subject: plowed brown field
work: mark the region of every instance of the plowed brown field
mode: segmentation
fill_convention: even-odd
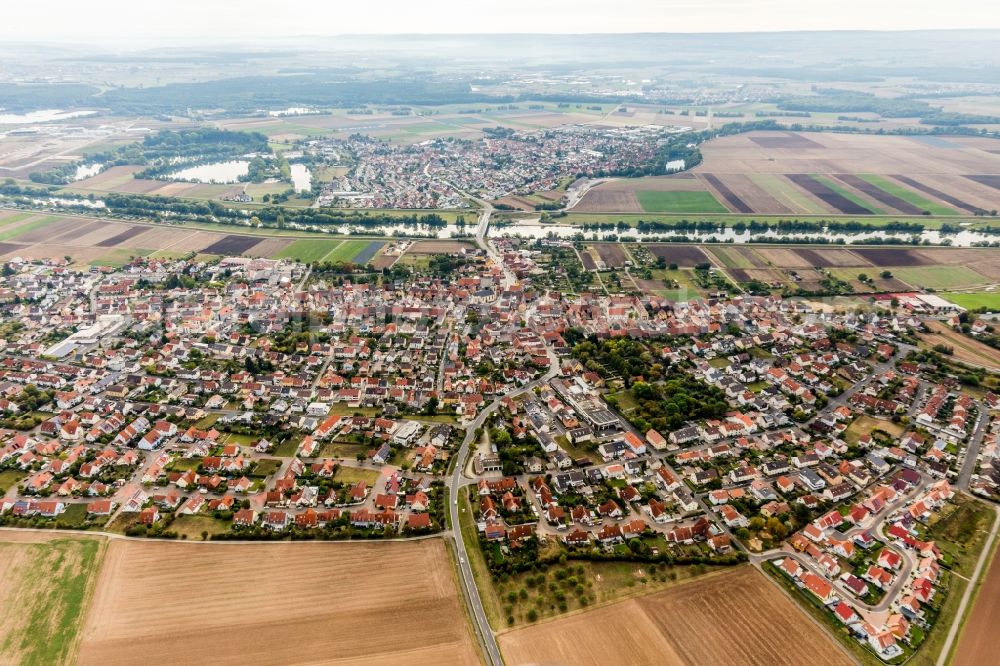
[[[805,661],[812,665],[847,665],[852,663],[845,653],[774,585],[755,569],[746,566],[703,578],[662,592],[617,603],[576,615],[514,630],[499,636],[500,645],[508,664],[630,664],[741,664],[767,666],[794,666]]]
[[[461,607],[448,555],[441,539],[407,543],[311,543],[243,544],[162,543],[117,540],[109,544],[81,641],[78,663],[107,665],[207,661],[216,664],[372,664],[399,663],[479,664],[478,654]]]

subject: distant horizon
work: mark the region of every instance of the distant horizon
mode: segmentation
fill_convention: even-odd
[[[848,32],[899,32],[1000,30],[1000,6],[986,7],[978,0],[953,0],[949,5],[921,6],[905,0],[884,0],[875,4],[864,0],[843,0],[836,8],[814,0],[757,0],[751,3],[732,0],[619,0],[611,13],[601,0],[548,0],[542,4],[533,0],[483,0],[474,5],[456,0],[427,0],[418,4],[405,0],[382,0],[365,5],[334,6],[303,0],[287,0],[279,12],[266,0],[173,0],[169,5],[153,7],[125,0],[97,0],[84,4],[62,0],[43,0],[33,3],[20,3],[6,8],[0,38],[20,42],[90,44],[97,43],[144,43],[147,47],[211,40],[222,42],[327,38],[357,36],[568,35],[630,35],[637,34],[686,35]]]
[[[23,45],[78,47],[94,48],[104,45],[116,49],[150,50],[188,46],[252,47],[265,48],[280,46],[286,48],[295,40],[326,41],[340,39],[370,38],[380,40],[399,38],[414,39],[443,39],[469,37],[486,38],[521,37],[553,38],[610,37],[690,37],[780,35],[865,35],[888,34],[896,35],[938,33],[1000,33],[999,27],[904,28],[898,29],[874,28],[745,30],[689,31],[579,32],[400,32],[396,33],[348,32],[333,34],[318,34],[308,33],[270,36],[265,38],[248,36],[211,36],[205,35],[161,38],[152,42],[146,38],[114,38],[95,36],[89,39],[81,38],[30,36],[0,36],[5,42]]]

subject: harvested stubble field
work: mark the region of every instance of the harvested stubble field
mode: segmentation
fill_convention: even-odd
[[[451,664],[479,664],[479,658],[461,607],[448,555],[442,539],[403,543],[273,543],[251,544],[172,543],[117,540],[110,543],[83,634],[79,656],[80,664],[169,663],[209,655],[213,664],[279,663],[283,664],[320,663],[382,664],[392,662]]]
[[[1000,351],[955,331],[942,322],[928,319],[925,323],[932,332],[918,336],[929,346],[943,345],[953,350],[952,359],[972,365],[984,367],[991,370],[1000,370]]]
[[[632,212],[637,213],[643,211],[634,192],[623,190],[603,190],[598,187],[589,191],[572,209],[577,212]]]
[[[647,664],[758,664],[762,666],[797,665],[807,653],[810,665],[845,665],[853,663],[830,638],[824,633],[777,588],[751,567],[743,566],[723,573],[707,576],[665,591],[609,605],[589,611],[500,634],[499,642],[508,664],[587,664],[602,665],[612,663]]]
[[[757,253],[773,266],[777,268],[789,268],[793,269],[808,268],[812,268],[813,264],[793,249],[783,248],[764,247],[755,249]]]

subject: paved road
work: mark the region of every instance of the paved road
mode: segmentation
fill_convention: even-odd
[[[980,447],[985,436],[990,419],[986,413],[982,408],[982,402],[980,405],[977,424],[964,451],[964,457],[959,473],[957,484],[961,490],[967,491],[970,483],[971,477],[975,469]]]
[[[464,471],[470,451],[478,429],[482,427],[486,420],[500,405],[500,399],[497,399],[480,412],[474,420],[467,425],[466,435],[457,453],[455,465],[450,479],[450,519],[455,542],[462,587],[480,639],[489,662],[496,666],[501,666],[503,663],[496,640],[485,613],[480,595],[473,576],[468,554],[460,528],[458,499],[462,486],[466,484],[464,477]],[[530,391],[558,374],[558,364],[554,363],[548,372],[540,378],[506,395],[513,397]]]
[[[486,657],[491,666],[502,666],[503,662],[495,636],[489,624],[471,568],[469,557],[460,529],[458,500],[464,481],[464,469],[477,432],[483,425],[488,417],[500,406],[499,397],[482,410],[473,421],[466,426],[466,434],[457,453],[450,483],[450,518],[457,556],[462,589],[469,609],[473,617],[473,623]],[[483,207],[476,233],[476,243],[502,268],[503,264],[495,249],[485,239],[493,209],[487,202],[479,201]],[[559,363],[553,351],[547,348],[551,363],[549,371],[540,378],[506,394],[511,397],[524,394],[559,374]],[[513,279],[504,267],[504,276],[514,283]]]

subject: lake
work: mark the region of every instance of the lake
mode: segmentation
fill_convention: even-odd
[[[97,111],[66,111],[58,109],[47,109],[18,114],[14,113],[0,113],[0,125],[12,125],[35,124],[69,119],[92,115]]]
[[[249,161],[241,160],[230,160],[232,161],[219,162],[190,167],[168,174],[164,177],[171,179],[207,183],[215,183],[226,184],[239,182],[240,177],[247,175],[249,168]]]

